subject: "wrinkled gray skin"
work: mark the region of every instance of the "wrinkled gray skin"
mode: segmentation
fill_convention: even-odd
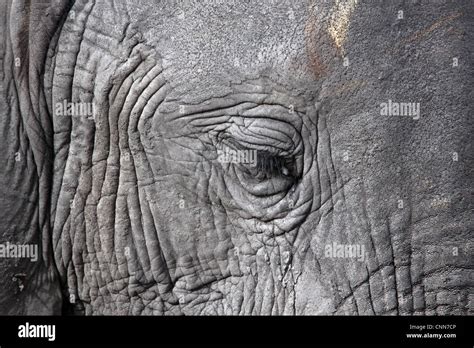
[[[1,166],[0,242],[39,244],[41,260],[0,259],[0,313],[5,314],[263,314],[473,314],[473,223],[472,174],[474,6],[473,1],[341,1],[286,1],[232,2],[114,1],[1,1]],[[217,161],[217,150],[226,147],[258,150],[260,164],[255,167]],[[95,103],[95,118],[57,116],[56,104],[65,101]],[[381,115],[381,103],[391,101],[420,103],[420,118]],[[333,243],[365,246],[366,259],[330,257],[324,251]]]

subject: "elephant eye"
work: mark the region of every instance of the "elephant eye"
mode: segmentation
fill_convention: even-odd
[[[244,191],[256,197],[266,197],[285,194],[298,182],[302,175],[303,161],[302,146],[298,146],[299,142],[292,141],[298,137],[282,136],[280,132],[267,137],[262,129],[254,127],[252,134],[244,134],[240,129],[233,134],[223,133],[216,143],[218,158],[217,158],[229,179],[237,182]],[[244,129],[249,132],[250,126]]]
[[[266,151],[257,151],[256,161],[253,166],[249,165],[245,165],[244,168],[246,170],[247,174],[253,177],[259,181],[270,180],[276,177],[288,178],[289,180],[296,177],[296,168],[294,158],[288,158],[281,156],[274,155]]]
[[[256,161],[253,163],[240,163],[234,167],[240,182],[249,192],[257,196],[268,196],[288,191],[298,180],[298,175],[296,161],[294,157],[289,157],[277,155],[266,151],[256,151]]]

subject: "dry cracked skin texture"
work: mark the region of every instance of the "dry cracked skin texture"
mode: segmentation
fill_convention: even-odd
[[[115,315],[310,314],[473,314],[472,124],[474,3],[470,1],[386,0],[240,1],[14,1],[1,2],[1,76],[0,105],[2,140],[0,241],[40,246],[40,261],[0,258],[0,313],[5,314],[111,314]],[[420,103],[420,117],[382,115],[381,104],[389,102]],[[223,162],[218,155],[227,149],[256,152],[257,164]],[[70,104],[91,106],[75,116],[60,116],[60,107]],[[361,254],[337,253],[338,246],[357,247]]]

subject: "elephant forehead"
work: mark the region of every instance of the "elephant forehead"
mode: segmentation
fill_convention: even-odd
[[[316,9],[307,1],[271,1],[267,0],[253,3],[241,3],[234,1],[206,1],[196,4],[191,1],[175,2],[175,6],[161,6],[147,2],[142,5],[130,7],[130,20],[143,35],[146,42],[155,48],[163,60],[163,65],[167,79],[177,85],[186,85],[190,92],[198,88],[201,93],[204,88],[213,88],[218,91],[230,83],[266,76],[274,81],[287,86],[289,90],[295,89],[308,90],[308,84],[312,84],[324,75],[326,68],[319,54],[322,45],[328,45],[331,40],[329,33],[329,19],[325,21],[323,8]]]

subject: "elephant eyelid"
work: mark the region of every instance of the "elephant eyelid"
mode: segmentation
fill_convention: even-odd
[[[286,157],[299,155],[302,151],[302,143],[301,135],[294,126],[282,121],[276,121],[272,123],[259,124],[259,120],[248,120],[244,119],[239,122],[233,122],[230,126],[223,130],[217,132],[215,139],[218,147],[227,145],[237,150],[245,150],[266,151],[275,155]]]
[[[298,147],[291,143],[280,143],[281,146],[271,145],[269,140],[267,144],[261,141],[257,144],[251,141],[243,141],[230,136],[221,140],[220,147],[228,147],[234,150],[239,151],[256,151],[257,153],[265,158],[269,156],[288,158],[293,157],[298,155],[302,147]]]

